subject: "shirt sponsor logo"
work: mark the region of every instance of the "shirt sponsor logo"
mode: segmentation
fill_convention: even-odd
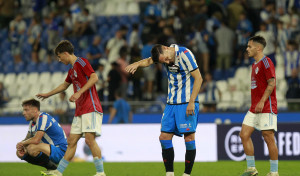
[[[256,82],[257,81],[253,80],[251,82],[251,89],[255,89],[257,87]]]
[[[171,72],[175,73],[179,73],[179,66],[175,65],[168,65],[168,70]]]

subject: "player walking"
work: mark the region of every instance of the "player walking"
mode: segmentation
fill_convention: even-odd
[[[266,46],[266,42],[264,38],[260,36],[255,36],[251,38],[250,37],[247,48],[248,56],[254,58],[256,62],[252,65],[251,84],[251,106],[244,119],[241,130],[240,135],[243,145],[246,156],[247,165],[247,169],[243,175],[258,175],[258,172],[255,167],[254,150],[253,144],[251,138],[252,133],[256,129],[261,131],[265,142],[267,144],[270,156],[270,173],[267,174],[267,176],[279,176],[278,171],[278,150],[275,141],[274,134],[277,129],[277,109],[276,88],[276,84],[275,69],[273,64],[271,60],[263,54],[263,50]]]
[[[78,140],[82,137],[85,137],[85,141],[91,150],[96,168],[97,172],[95,176],[105,176],[101,154],[101,151],[94,138],[101,135],[101,130],[103,115],[102,108],[97,93],[95,85],[98,79],[97,75],[94,71],[89,63],[86,59],[74,56],[74,47],[68,40],[62,40],[55,49],[55,53],[60,61],[66,65],[70,64],[73,66],[69,70],[65,82],[58,86],[58,87],[47,93],[37,94],[38,98],[44,99],[67,89],[71,83],[73,84],[74,94],[68,100],[76,103],[76,107],[75,114],[68,139],[68,147],[63,159],[59,163],[57,170],[48,172],[41,171],[43,175],[61,176],[64,171],[75,154]]]

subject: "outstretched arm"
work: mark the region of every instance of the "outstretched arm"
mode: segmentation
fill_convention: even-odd
[[[276,83],[275,78],[272,78],[267,81],[268,83],[268,85],[261,99],[258,104],[257,104],[255,109],[255,113],[261,113],[264,107],[264,104],[273,91],[275,87]]]
[[[65,90],[69,87],[70,83],[66,82],[65,82],[61,84],[57,87],[51,91],[47,93],[41,93],[36,95],[37,97],[38,98],[43,100],[51,96],[64,91]]]
[[[132,74],[134,74],[138,67],[147,67],[151,65],[152,63],[153,65],[153,61],[151,57],[144,59],[137,62],[135,62],[129,65],[125,68],[126,71]]]

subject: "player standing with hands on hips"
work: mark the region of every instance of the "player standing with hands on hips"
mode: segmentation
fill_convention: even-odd
[[[101,154],[101,151],[95,139],[96,136],[100,136],[103,117],[103,113],[102,109],[95,85],[98,79],[97,75],[92,68],[87,59],[81,58],[74,55],[74,47],[68,40],[62,40],[55,49],[55,53],[59,60],[66,65],[70,64],[73,66],[69,70],[66,80],[60,85],[58,87],[47,93],[42,93],[37,95],[38,98],[44,99],[56,94],[65,91],[73,83],[74,94],[68,100],[76,103],[75,116],[72,123],[70,134],[68,138],[68,146],[65,155],[60,161],[57,170],[48,172],[46,171],[41,171],[42,175],[61,176],[64,171],[75,154],[78,140],[82,137],[85,137],[85,141],[92,153],[97,172],[95,176],[105,176]]]
[[[256,62],[252,64],[251,85],[251,106],[244,119],[241,130],[240,135],[243,144],[245,155],[246,153],[247,169],[243,175],[251,176],[258,175],[258,172],[255,167],[254,150],[253,144],[251,138],[251,136],[255,129],[260,130],[269,150],[270,160],[270,171],[266,176],[279,176],[278,171],[278,150],[275,141],[274,133],[277,131],[277,110],[276,87],[276,82],[275,69],[273,64],[271,60],[262,53],[266,45],[266,42],[264,38],[260,36],[255,36],[250,38],[248,44],[247,48],[248,56],[254,58]]]
[[[159,137],[162,149],[162,155],[166,171],[166,176],[174,176],[174,171],[173,167],[174,159],[174,153],[172,141],[174,134],[181,137],[184,135],[186,148],[185,163],[185,170],[183,176],[189,176],[192,170],[196,154],[195,138],[195,134],[198,121],[199,111],[199,105],[198,94],[203,80],[202,78],[194,56],[189,49],[174,44],[169,47],[158,44],[153,46],[150,57],[134,63],[126,67],[126,71],[133,74],[140,67],[147,67],[154,63],[162,63],[166,68],[168,76],[168,92],[167,105],[162,116],[161,127],[161,133]]]

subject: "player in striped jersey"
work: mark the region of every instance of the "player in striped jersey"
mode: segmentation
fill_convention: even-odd
[[[173,162],[174,160],[174,153],[172,141],[174,134],[181,137],[183,134],[186,146],[185,167],[184,176],[190,175],[196,155],[195,134],[198,120],[199,108],[198,94],[203,80],[202,78],[194,56],[189,49],[174,44],[169,47],[158,44],[153,46],[150,57],[134,63],[125,68],[127,72],[134,74],[138,67],[147,67],[154,63],[161,63],[166,67],[168,78],[168,92],[167,105],[162,116],[160,140],[162,148],[162,155],[166,170],[166,176],[174,176]]]
[[[63,130],[57,121],[53,117],[46,113],[40,111],[40,102],[34,99],[23,101],[22,105],[23,109],[23,114],[26,120],[26,121],[30,121],[28,133],[25,139],[17,144],[17,156],[21,159],[26,161],[29,163],[42,166],[49,170],[54,170],[57,168],[56,166],[64,155],[67,148],[67,143],[66,136]]]
[[[241,130],[240,135],[243,145],[246,156],[247,165],[247,169],[243,175],[258,175],[258,172],[255,167],[254,150],[253,144],[251,138],[251,136],[255,129],[260,130],[265,141],[268,147],[270,158],[270,173],[267,174],[267,176],[279,176],[278,171],[278,150],[275,141],[274,134],[277,129],[277,110],[276,87],[276,81],[275,70],[274,66],[272,62],[269,57],[264,56],[263,51],[266,45],[266,42],[264,38],[260,36],[254,36],[249,39],[247,48],[248,56],[254,58],[256,62],[252,64],[251,85],[251,106],[244,119]]]
[[[72,123],[70,134],[68,138],[68,147],[64,156],[59,163],[57,170],[49,172],[41,171],[42,175],[61,176],[64,171],[75,154],[78,140],[82,137],[85,137],[85,141],[91,150],[96,168],[97,172],[95,176],[105,176],[101,151],[95,139],[96,137],[101,135],[101,131],[103,115],[102,109],[95,85],[98,80],[98,76],[94,71],[87,59],[78,57],[74,55],[74,48],[70,41],[62,40],[55,49],[55,53],[59,60],[66,65],[71,64],[72,68],[69,69],[67,77],[63,83],[56,88],[47,93],[42,93],[37,95],[38,98],[44,99],[56,94],[65,91],[73,83],[74,94],[69,99],[70,102],[75,102],[76,106],[75,112],[75,116]]]

